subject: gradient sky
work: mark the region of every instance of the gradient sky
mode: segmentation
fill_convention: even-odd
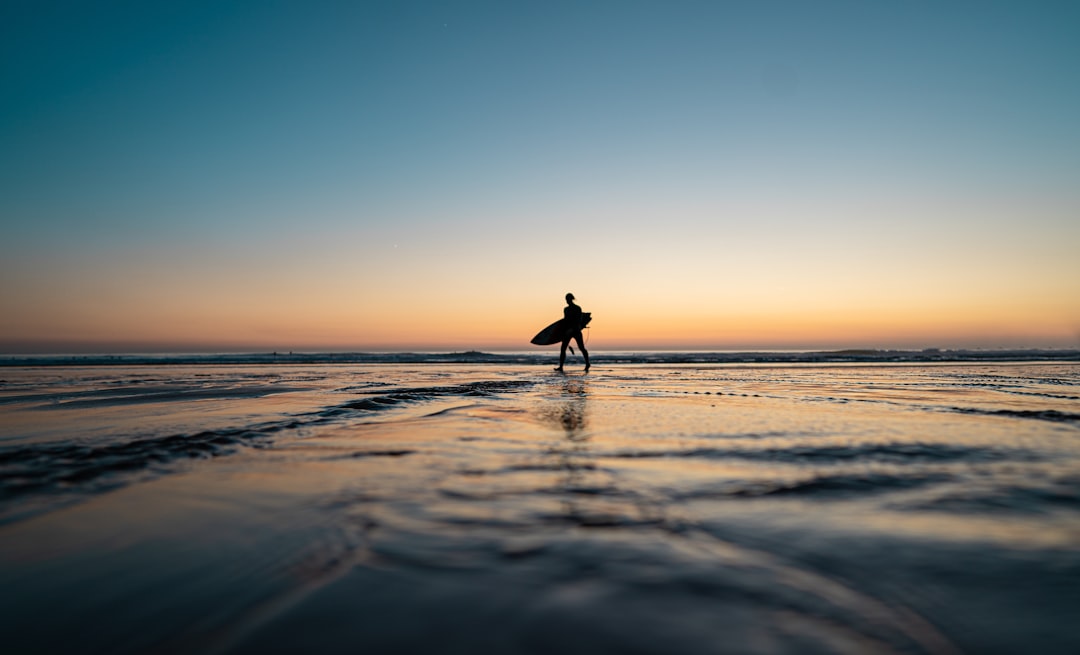
[[[594,317],[590,348],[1077,347],[1080,339],[1080,8],[1077,2],[354,2],[60,2],[17,0],[0,4],[0,352],[198,350],[527,349],[530,336],[561,313],[563,294],[571,290]]]

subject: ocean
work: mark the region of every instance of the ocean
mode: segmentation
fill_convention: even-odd
[[[596,353],[590,373],[573,357],[566,374],[554,373],[550,354],[56,356],[0,359],[0,647],[6,653],[356,653],[1080,653],[1080,363],[1076,353],[846,351],[841,353]]]

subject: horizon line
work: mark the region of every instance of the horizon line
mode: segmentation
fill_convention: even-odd
[[[0,358],[94,357],[163,357],[236,356],[317,357],[321,356],[459,355],[492,355],[541,356],[559,353],[557,347],[547,346],[521,349],[499,348],[480,349],[471,347],[453,348],[378,348],[310,349],[302,348],[287,350],[233,348],[216,350],[197,349],[109,350],[29,351],[14,352],[0,349]],[[655,347],[590,349],[596,355],[641,354],[812,354],[870,354],[907,353],[930,354],[994,352],[1063,353],[1080,352],[1080,346],[999,346],[902,347],[875,347],[863,346],[841,347],[745,347],[723,348],[701,347]]]

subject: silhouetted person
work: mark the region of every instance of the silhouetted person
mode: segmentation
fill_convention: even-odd
[[[585,371],[589,371],[590,365],[589,355],[585,347],[581,332],[582,309],[574,303],[574,296],[571,292],[565,295],[567,305],[564,309],[564,320],[567,326],[561,345],[559,366],[556,371],[563,371],[566,357],[566,352],[571,340],[575,340],[585,361]]]

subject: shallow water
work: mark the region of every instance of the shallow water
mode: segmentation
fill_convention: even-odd
[[[299,652],[304,651],[882,653],[1080,652],[1080,477],[1080,364],[1072,363],[906,365],[608,365],[563,376],[534,365],[443,364],[120,366],[0,369],[0,612],[12,652],[52,652],[73,646],[88,652]]]

